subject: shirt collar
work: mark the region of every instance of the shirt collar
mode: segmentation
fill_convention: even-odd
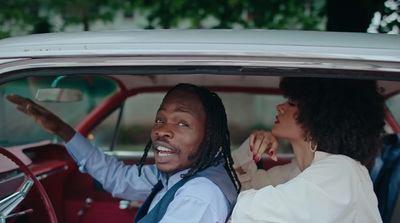
[[[190,168],[187,169],[183,170],[178,172],[173,175],[168,179],[167,174],[163,172],[161,172],[161,180],[164,187],[165,188],[168,190],[183,178],[180,176],[189,172]],[[218,157],[217,157],[219,154],[218,152],[216,160],[215,162],[218,162],[219,165],[224,165],[225,163],[225,161],[222,156]]]
[[[314,158],[312,162],[312,164],[321,160],[331,155],[332,155],[332,154],[320,151],[316,151],[314,154]]]
[[[161,173],[161,180],[164,187],[165,188],[168,190],[172,187],[178,182],[182,179],[181,175],[184,174],[188,173],[189,169],[185,169],[185,170],[180,171],[176,173],[168,178],[166,173]]]

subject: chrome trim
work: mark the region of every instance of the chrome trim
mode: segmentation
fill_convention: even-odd
[[[170,56],[166,57],[160,56],[118,57],[108,57],[82,58],[78,57],[74,58],[31,59],[29,60],[18,60],[7,63],[0,64],[0,77],[6,73],[20,70],[44,68],[50,69],[55,68],[97,67],[109,67],[120,66],[124,67],[141,66],[212,66],[241,67],[245,69],[258,68],[298,69],[300,68],[319,69],[332,69],[362,71],[369,71],[400,72],[400,59],[392,58],[386,58],[386,61],[381,58],[375,58],[366,56],[363,58],[358,57],[352,58],[341,58],[336,56],[330,57],[321,57],[315,58],[311,57],[299,57],[302,55],[296,55],[289,57],[280,57],[262,56],[258,57],[250,56],[213,56],[205,57],[186,55],[188,56]]]
[[[20,190],[13,194],[5,198],[0,201],[0,218],[3,222],[3,219],[7,218],[8,214],[16,207],[17,207],[19,203],[23,200],[29,191],[32,186],[33,186],[34,182],[30,177],[23,185]]]
[[[59,167],[57,168],[46,172],[41,174],[36,175],[36,177],[39,181],[44,179],[54,174],[56,174],[56,173],[61,171],[66,170],[68,169],[68,165],[63,165],[65,166]]]
[[[104,153],[108,155],[115,156],[113,157],[124,159],[124,158],[141,157],[143,156],[143,152],[133,151],[105,151]],[[153,158],[154,157],[154,153],[149,151],[147,157]]]

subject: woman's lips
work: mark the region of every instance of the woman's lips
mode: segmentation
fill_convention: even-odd
[[[275,124],[279,124],[280,122],[278,116],[276,116],[276,119]]]

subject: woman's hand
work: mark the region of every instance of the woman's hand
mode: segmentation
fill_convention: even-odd
[[[278,159],[276,155],[276,151],[278,147],[279,143],[278,138],[272,135],[273,134],[269,131],[259,130],[254,130],[251,134],[249,138],[250,149],[253,153],[253,160],[257,163],[261,158],[263,154],[267,152],[271,158],[272,160],[277,161]]]
[[[75,130],[70,126],[64,122],[58,117],[43,107],[26,98],[16,95],[5,95],[5,98],[11,102],[17,105],[16,109],[32,117],[32,119],[42,127],[42,128],[51,133],[59,136],[66,142],[70,140],[75,134]]]

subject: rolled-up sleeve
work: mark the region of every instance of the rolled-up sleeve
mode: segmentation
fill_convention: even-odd
[[[150,193],[152,188],[158,181],[160,174],[155,165],[147,165],[143,167],[141,176],[138,175],[138,167],[135,165],[126,165],[121,161],[119,161],[114,157],[107,155],[99,148],[93,145],[84,137],[77,132],[72,139],[65,144],[66,148],[78,165],[81,172],[86,172],[102,184],[104,189],[109,192],[115,197],[138,201],[144,201]]]
[[[242,143],[242,144],[238,149],[232,152],[232,156],[234,161],[234,165],[233,165],[235,169],[240,167],[245,173],[238,174],[239,179],[242,185],[242,190],[253,189],[259,189],[265,186],[271,185],[275,186],[279,184],[282,184],[292,179],[299,174],[300,174],[300,170],[294,158],[289,164],[281,165],[276,166],[268,170],[258,169],[255,163],[252,158],[253,154],[250,150],[249,145],[249,138]]]

